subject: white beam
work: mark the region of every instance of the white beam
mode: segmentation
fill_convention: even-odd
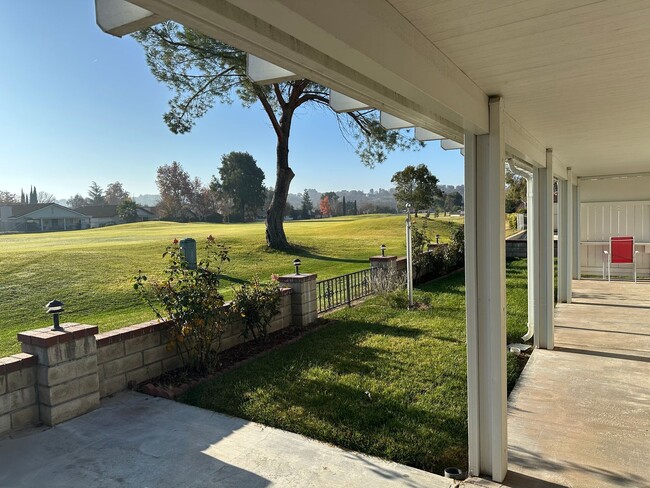
[[[382,111],[380,114],[380,123],[385,129],[390,130],[409,128],[414,127],[414,124],[405,120],[399,118],[388,113]]]
[[[506,113],[504,122],[505,129],[506,152],[510,155],[535,167],[545,167],[546,163],[546,156],[545,147],[511,116]]]
[[[106,33],[119,37],[141,30],[163,21],[165,19],[150,11],[133,4],[124,0],[95,0],[96,24]]]
[[[299,0],[181,0],[131,0],[136,4],[229,44],[384,111],[454,140],[461,140],[465,129],[480,134],[488,131],[487,95],[386,0],[331,0],[327,2],[306,2]],[[375,36],[360,36],[359,32],[382,32]]]
[[[538,196],[534,210],[537,214],[537,235],[539,243],[538,255],[533,258],[538,260],[537,265],[540,270],[536,301],[538,302],[536,322],[537,329],[534,336],[534,343],[537,348],[553,349],[554,345],[554,243],[553,220],[553,155],[551,149],[546,149],[546,168],[538,169],[538,180],[534,188]]]
[[[332,110],[338,113],[342,113],[354,111],[367,109],[371,108],[366,104],[353,98],[347,96],[334,90],[330,90],[330,94],[329,105]]]
[[[431,131],[424,129],[420,127],[415,127],[415,138],[420,141],[424,141],[441,140],[446,138],[441,135]]]
[[[247,54],[246,65],[246,73],[249,79],[255,83],[258,84],[264,85],[289,81],[301,78],[300,76],[290,71],[251,54]]]
[[[478,136],[469,133],[466,137],[466,222],[466,297],[467,315],[469,470],[471,475],[486,474],[499,483],[504,479],[507,471],[506,380],[505,277],[505,232],[503,223],[504,207],[504,171],[505,147],[503,135],[503,101],[499,98],[490,99],[490,134]]]
[[[441,148],[445,150],[453,150],[462,149],[464,148],[464,144],[454,141],[447,139],[443,139],[445,140],[441,140]]]

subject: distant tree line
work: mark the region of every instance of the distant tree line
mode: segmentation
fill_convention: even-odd
[[[55,203],[56,197],[50,193],[43,191],[37,191],[36,186],[30,186],[30,190],[27,195],[21,188],[20,198],[17,194],[8,191],[0,190],[0,204],[10,205],[15,204],[27,204],[50,203]]]

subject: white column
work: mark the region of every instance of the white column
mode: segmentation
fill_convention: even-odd
[[[490,134],[477,136],[467,132],[465,139],[465,209],[466,255],[465,259],[467,319],[469,471],[473,475],[490,475],[494,481],[501,482],[507,474],[506,370],[505,288],[505,232],[503,222],[505,210],[504,202],[505,154],[503,131],[503,103],[501,98],[491,98],[489,103],[490,121]]]
[[[580,215],[580,197],[579,186],[575,185],[573,188],[573,198],[574,202],[573,207],[573,279],[581,279],[581,274],[580,260],[581,244]]]
[[[567,193],[568,183],[564,180],[558,180],[558,273],[558,290],[557,303],[567,303],[567,284],[570,274],[568,264],[568,233],[569,229],[567,225],[568,215],[568,202]]]
[[[536,208],[538,217],[537,225],[539,246],[538,252],[535,258],[539,267],[539,285],[536,290],[537,295],[536,300],[538,304],[536,322],[537,329],[534,336],[534,343],[537,348],[552,349],[554,344],[554,327],[553,320],[554,298],[554,286],[553,199],[553,172],[552,149],[547,149],[546,156],[546,168],[539,168],[536,187],[538,196]]]
[[[566,236],[566,277],[564,303],[571,303],[572,298],[573,261],[575,240],[574,239],[574,226],[573,222],[574,214],[574,196],[573,175],[572,168],[568,167],[567,172],[566,201],[566,218],[565,222]]]

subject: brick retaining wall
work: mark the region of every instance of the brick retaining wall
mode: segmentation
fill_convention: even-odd
[[[0,358],[0,435],[7,432],[35,424],[39,418],[39,410],[36,389],[37,365],[37,357],[26,352],[8,357]]]
[[[168,347],[170,323],[155,320],[99,334],[96,326],[69,323],[62,325],[64,331],[56,331],[46,328],[18,333],[23,353],[0,359],[0,435],[19,429],[41,423],[54,425],[87,412],[98,407],[100,399],[124,390],[182,366],[182,359],[175,348]],[[305,325],[302,319],[307,316],[315,318],[315,313],[306,312],[300,307],[316,305],[305,301],[304,291],[299,286],[295,289],[282,288],[280,309],[269,325],[268,332],[275,332],[293,325]],[[244,342],[242,321],[236,321],[228,326],[221,339],[221,350],[226,350]],[[295,324],[296,318],[300,318],[300,324]]]

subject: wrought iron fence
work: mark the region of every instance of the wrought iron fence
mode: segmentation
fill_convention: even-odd
[[[344,305],[349,305],[355,300],[368,296],[372,293],[372,286],[371,282],[373,268],[363,270],[335,277],[317,282],[318,300],[317,298],[318,314],[322,313]]]

